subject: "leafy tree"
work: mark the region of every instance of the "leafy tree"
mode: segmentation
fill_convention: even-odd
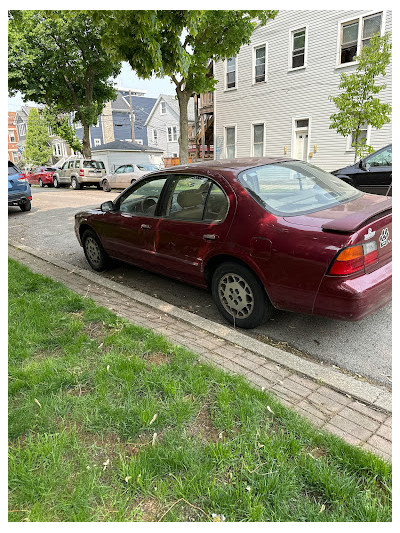
[[[195,94],[214,90],[217,80],[212,76],[208,76],[208,67],[210,60],[224,60],[237,54],[241,46],[248,43],[257,24],[263,24],[276,16],[277,11],[254,10],[250,11],[223,10],[191,11],[170,10],[139,11],[103,11],[94,13],[94,17],[105,22],[104,45],[111,55],[120,60],[127,61],[141,78],[169,76],[175,85],[180,114],[179,154],[181,163],[188,163],[188,115],[187,108],[190,97]]]
[[[56,114],[58,113],[49,108],[45,108],[43,114],[53,134],[58,136],[62,139],[66,141],[73,150],[83,153],[83,146],[81,142],[77,136],[75,128],[71,127],[69,123],[68,115],[64,114]]]
[[[355,72],[348,74],[342,73],[339,88],[344,91],[337,96],[330,98],[336,105],[339,111],[330,116],[331,121],[330,128],[335,129],[342,136],[352,135],[352,145],[355,151],[355,162],[360,158],[373,151],[373,147],[366,144],[366,138],[360,135],[366,124],[378,129],[390,121],[391,105],[381,102],[376,95],[385,88],[386,84],[377,85],[377,77],[386,75],[386,67],[390,64],[391,46],[388,33],[381,37],[376,33],[371,39],[368,45],[363,47],[360,54],[357,58],[358,63]]]
[[[90,14],[84,11],[66,11],[18,10],[9,12],[9,94],[13,95],[20,90],[25,101],[31,101],[51,107],[56,114],[75,112],[75,120],[82,123],[84,131],[82,146],[83,157],[91,157],[89,127],[97,123],[98,117],[107,101],[115,99],[116,95],[112,79],[120,73],[120,61],[112,60],[101,45],[101,40],[104,27],[101,21],[94,23]]]
[[[33,166],[46,165],[50,158],[52,151],[49,133],[48,126],[46,121],[37,108],[32,108],[28,116],[26,140],[23,155],[26,162]]]

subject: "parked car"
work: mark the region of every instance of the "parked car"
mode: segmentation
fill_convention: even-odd
[[[22,211],[27,211],[31,210],[31,202],[32,198],[31,189],[28,180],[24,174],[20,172],[16,166],[10,161],[8,161],[8,206],[19,206]]]
[[[27,177],[30,185],[37,184],[41,187],[47,186],[49,187],[53,186],[53,175],[57,169],[54,167],[50,167],[40,166],[30,172],[28,172]]]
[[[136,181],[141,177],[151,172],[158,170],[156,165],[148,163],[144,163],[142,164],[128,164],[119,166],[113,173],[106,175],[102,182],[103,191],[109,192],[113,189],[124,189]]]
[[[229,322],[244,328],[255,327],[272,315],[274,308],[347,320],[359,320],[385,305],[391,298],[391,198],[363,193],[332,175],[305,162],[283,158],[252,158],[206,162],[160,170],[135,182],[114,200],[105,202],[97,209],[91,209],[75,214],[76,235],[92,268],[98,271],[106,269],[113,258],[211,290],[218,309]]]
[[[102,161],[91,160],[82,158],[74,158],[65,162],[62,167],[53,174],[53,185],[57,188],[63,186],[72,186],[73,189],[78,190],[85,186],[96,185],[100,190],[102,180],[106,173],[105,167]]]
[[[331,173],[360,190],[375,194],[388,195],[392,196],[392,145],[389,145],[364,158],[357,163],[334,171]]]

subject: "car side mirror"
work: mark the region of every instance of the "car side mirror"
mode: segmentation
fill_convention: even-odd
[[[112,201],[105,201],[107,202],[103,202],[100,207],[101,211],[104,212],[112,211],[114,209],[114,205]]]
[[[368,170],[363,160],[360,160],[359,164],[359,168],[362,170]]]

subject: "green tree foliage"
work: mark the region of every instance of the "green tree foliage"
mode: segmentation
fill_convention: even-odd
[[[84,131],[82,146],[82,152],[85,157],[91,157],[89,127],[97,123],[98,117],[107,101],[115,99],[116,95],[112,79],[120,73],[120,61],[112,60],[101,45],[101,40],[104,28],[101,19],[94,24],[91,15],[84,11],[60,11],[25,10],[9,12],[9,94],[13,95],[20,90],[25,101],[31,101],[51,107],[56,114],[75,112],[75,120],[82,123]]]
[[[37,108],[32,108],[28,116],[26,140],[23,156],[25,161],[31,165],[35,166],[42,165],[46,165],[49,161],[52,151],[50,139],[47,122],[46,121]]]
[[[339,88],[343,91],[337,96],[329,98],[336,104],[338,112],[330,116],[331,121],[330,128],[335,129],[342,136],[352,135],[352,145],[355,151],[355,162],[360,158],[373,151],[373,147],[366,144],[366,138],[361,136],[361,131],[367,124],[378,129],[390,121],[391,105],[381,102],[376,95],[385,88],[386,84],[377,84],[377,77],[386,75],[386,67],[390,64],[391,46],[388,33],[381,37],[376,33],[371,39],[368,45],[363,47],[360,54],[356,59],[358,63],[355,71],[350,74],[342,73]]]
[[[175,85],[180,112],[180,131],[179,142],[181,163],[188,162],[188,116],[187,109],[189,100],[192,95],[213,90],[217,82],[214,76],[209,77],[209,60],[224,60],[237,54],[241,46],[250,42],[251,35],[258,24],[266,24],[267,20],[275,18],[277,11],[256,10],[248,11],[224,10],[209,10],[205,11],[193,10],[182,11],[178,10],[130,11],[101,11],[92,15],[105,23],[106,29],[103,40],[104,46],[113,57],[128,62],[141,78],[169,76]]]
[[[68,115],[59,113],[58,115],[56,111],[53,111],[48,107],[44,110],[43,114],[48,124],[51,129],[52,134],[59,136],[62,139],[66,141],[73,150],[83,153],[83,147],[82,143],[77,136],[75,128],[71,127],[68,119]]]

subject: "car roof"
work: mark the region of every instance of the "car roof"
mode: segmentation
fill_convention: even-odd
[[[162,170],[175,171],[196,171],[225,170],[223,169],[240,172],[246,169],[250,169],[255,167],[260,166],[283,162],[296,161],[295,159],[284,157],[249,157],[247,158],[225,159],[204,161],[183,165],[174,166]]]

